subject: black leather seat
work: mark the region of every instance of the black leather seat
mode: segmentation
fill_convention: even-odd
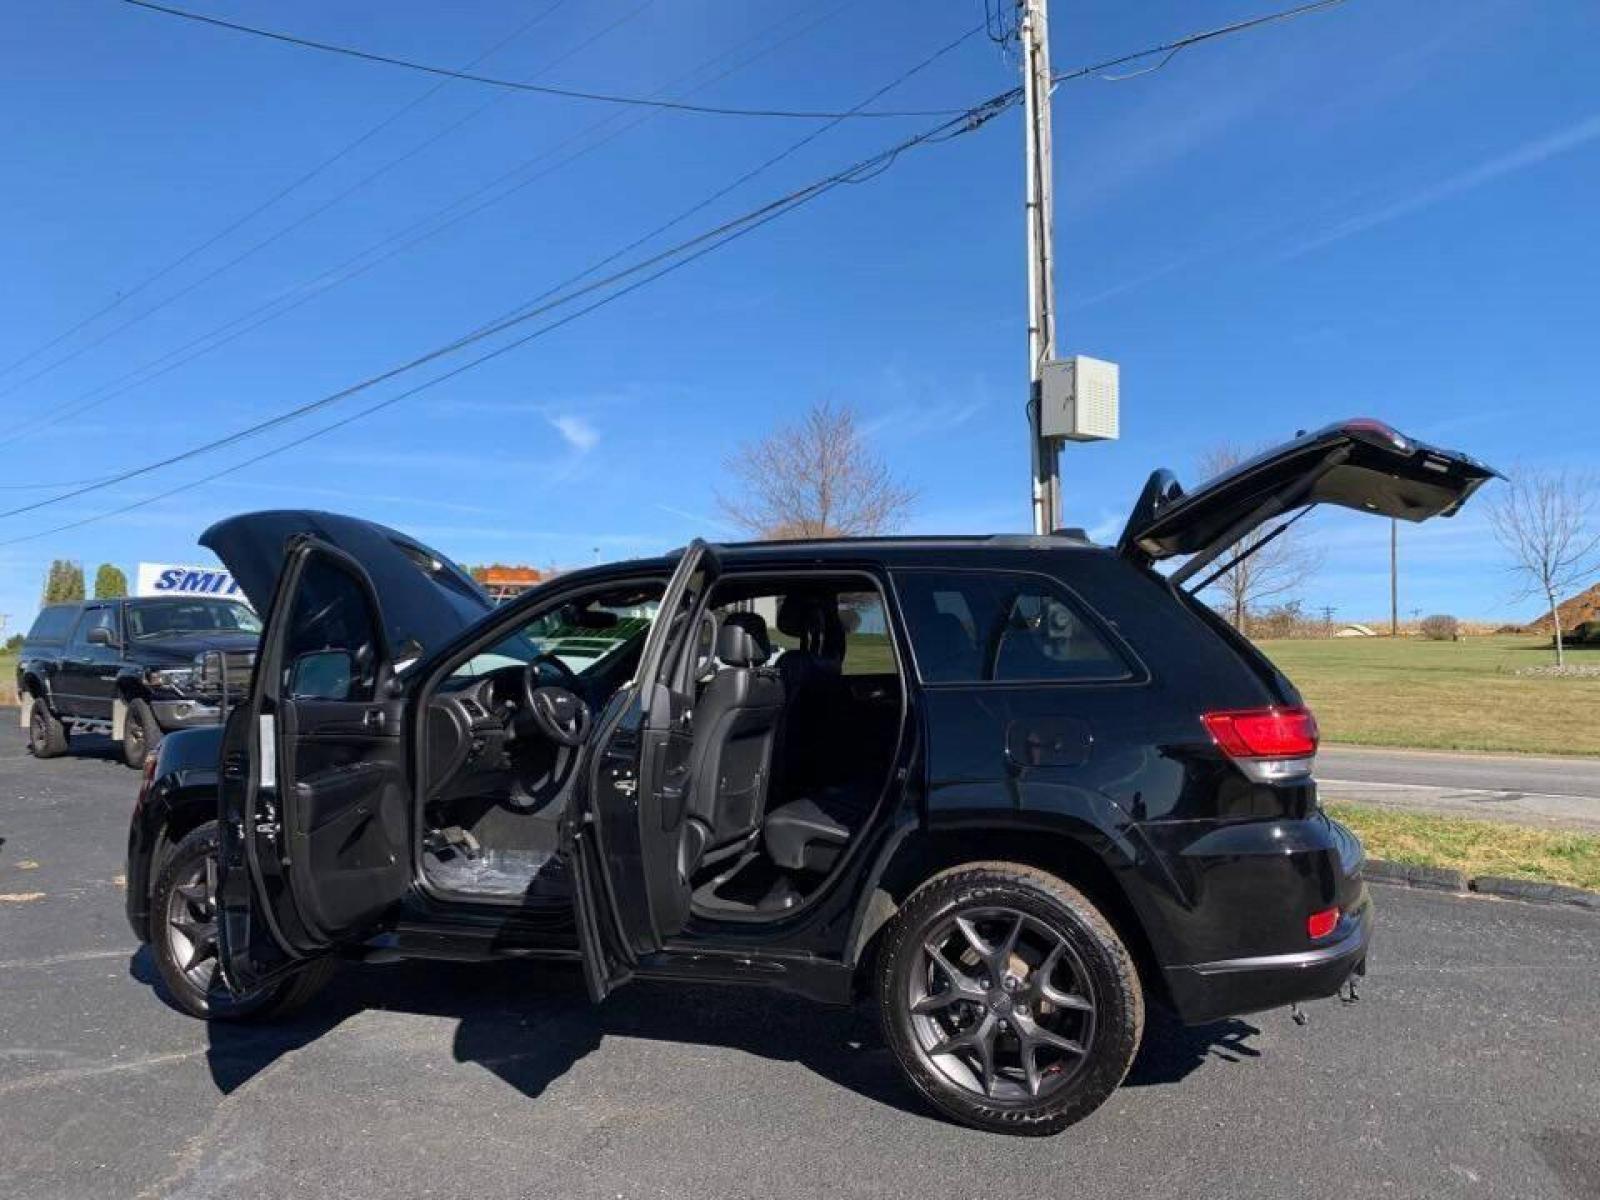
[[[764,645],[765,624],[754,633],[749,618],[761,621],[758,614],[733,614],[717,632],[716,654],[722,665],[703,688],[693,710],[694,739],[690,756],[685,830],[680,867],[686,879],[701,868],[737,855],[753,843],[765,816],[775,730],[783,707],[783,686],[776,672],[766,666],[771,645]]]

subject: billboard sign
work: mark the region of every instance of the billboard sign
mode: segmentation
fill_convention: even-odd
[[[247,601],[231,574],[223,568],[164,563],[138,563],[135,595],[142,597],[180,595],[206,595]]]

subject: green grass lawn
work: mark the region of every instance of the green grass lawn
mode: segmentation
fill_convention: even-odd
[[[0,704],[9,704],[16,703],[15,692],[16,655],[12,654],[6,654],[0,653]]]
[[[1329,813],[1355,831],[1371,856],[1394,862],[1457,869],[1470,877],[1486,875],[1533,879],[1600,891],[1600,837],[1589,834],[1528,828],[1484,821],[1335,803],[1328,806]]]
[[[1325,741],[1401,747],[1564,754],[1600,755],[1600,678],[1516,677],[1515,668],[1550,663],[1553,655],[1545,639],[1521,637],[1477,637],[1455,642],[1431,642],[1413,638],[1369,638],[1261,641],[1259,646],[1296,684],[1315,713]],[[1600,663],[1600,649],[1569,650],[1569,661]]]

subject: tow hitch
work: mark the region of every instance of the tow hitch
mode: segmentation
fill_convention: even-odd
[[[1335,993],[1341,1004],[1350,1005],[1359,1002],[1358,979],[1363,978],[1366,972],[1366,964],[1364,959],[1353,967],[1349,975],[1339,985]],[[1291,1018],[1295,1025],[1303,1027],[1308,1024],[1308,1017],[1298,1002],[1292,1002],[1289,1007]]]

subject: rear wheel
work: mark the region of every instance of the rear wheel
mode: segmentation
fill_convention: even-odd
[[[148,755],[153,754],[159,746],[163,735],[159,725],[148,702],[140,697],[128,701],[122,745],[125,764],[135,769],[142,769]]]
[[[218,968],[217,907],[217,861],[220,840],[215,822],[198,827],[181,840],[163,863],[152,897],[152,948],[161,978],[171,999],[188,1014],[211,1020],[262,1019],[284,1015],[306,1003],[330,978],[335,964],[329,959],[315,960],[290,977],[245,994],[235,994],[228,989]]]
[[[1037,1135],[1054,1134],[1090,1113],[1109,1097],[1128,1072],[1142,1034],[1145,1007],[1134,963],[1111,924],[1083,894],[1054,876],[1013,863],[967,864],[932,878],[910,897],[888,929],[879,962],[877,996],[886,1037],[910,1083],[935,1106],[962,1123],[990,1131]]]
[[[32,703],[29,724],[29,750],[37,758],[52,758],[66,753],[68,746],[68,735],[61,721],[52,713],[43,697],[35,695]]]

